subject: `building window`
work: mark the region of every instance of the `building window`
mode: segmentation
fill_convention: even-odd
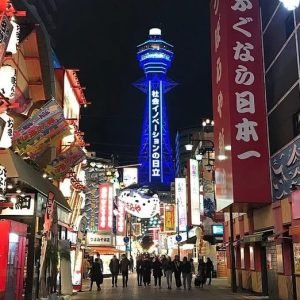
[[[294,134],[296,137],[299,133],[300,135],[300,111],[298,111],[298,112],[294,114]]]

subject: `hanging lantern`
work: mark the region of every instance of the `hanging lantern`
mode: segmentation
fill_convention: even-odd
[[[2,148],[6,149],[10,148],[12,144],[13,130],[14,121],[12,117],[8,116],[6,112],[4,112],[0,114],[0,148]]]
[[[10,99],[14,98],[15,94],[16,86],[16,69],[8,65],[5,65],[0,68],[0,94],[1,94],[6,98]]]
[[[0,13],[5,12],[8,4],[8,0],[0,0]]]
[[[12,33],[10,38],[9,41],[6,51],[11,53],[14,54],[17,52],[17,48],[19,44],[20,28],[20,26],[13,20],[10,21],[10,22],[12,26]]]

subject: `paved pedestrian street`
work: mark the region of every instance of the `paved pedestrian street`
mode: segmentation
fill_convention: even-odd
[[[105,278],[104,282],[101,286],[101,291],[98,291],[94,282],[93,291],[89,292],[89,281],[84,281],[82,292],[78,292],[75,296],[72,297],[72,300],[98,299],[109,300],[170,300],[174,299],[199,300],[201,299],[206,300],[221,300],[250,299],[269,299],[265,297],[259,297],[252,294],[244,293],[239,293],[233,294],[231,291],[226,279],[214,279],[211,286],[206,285],[203,289],[201,288],[192,286],[192,290],[177,289],[175,286],[175,280],[173,283],[172,290],[168,290],[165,278],[162,278],[162,288],[156,287],[154,285],[153,278],[151,278],[151,285],[146,287],[142,286],[137,286],[136,278],[136,274],[130,274],[127,288],[122,288],[122,277],[119,275],[117,288],[113,288],[111,284],[111,278]]]

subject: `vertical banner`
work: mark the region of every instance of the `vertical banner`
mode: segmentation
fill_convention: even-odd
[[[266,108],[264,86],[264,76],[262,60],[261,26],[260,17],[259,0],[231,0],[225,1],[211,0],[211,20],[212,82],[213,98],[215,147],[216,155],[215,168],[216,194],[218,210],[222,209],[233,203],[243,206],[271,203],[271,194],[269,160]],[[246,173],[251,182],[240,175]]]
[[[13,27],[8,18],[4,13],[1,13],[3,8],[7,6],[7,1],[2,1],[2,0],[0,2],[0,25],[1,23],[0,30],[0,66],[6,53],[6,51],[9,41],[10,37],[12,33]]]
[[[150,149],[149,150],[150,157],[149,162],[150,166],[149,167],[150,170],[149,175],[149,182],[163,182],[162,173],[163,175],[162,166],[162,122],[161,118],[162,112],[162,81],[149,81],[149,89],[148,93],[149,99],[149,132],[150,136],[149,145]]]
[[[110,231],[112,230],[113,208],[113,192],[112,185],[108,183],[104,183],[106,184],[100,184],[99,187],[99,210],[98,225],[98,229],[104,231]]]
[[[177,208],[177,226],[179,227],[179,231],[186,231],[187,225],[187,198],[186,183],[186,179],[184,178],[175,178],[175,193]]]
[[[118,199],[117,206],[118,206],[118,210],[116,219],[117,225],[117,234],[122,235],[124,235],[125,231],[125,206],[124,202],[123,202]]]
[[[189,203],[188,208],[189,206],[188,217],[188,224],[195,225],[199,225],[201,224],[200,217],[201,213],[200,200],[199,179],[199,170],[198,161],[194,159],[190,159],[189,161],[188,174],[188,185]]]
[[[164,207],[164,232],[173,232],[176,230],[175,217],[175,209],[176,209],[175,205],[171,204],[165,204]]]

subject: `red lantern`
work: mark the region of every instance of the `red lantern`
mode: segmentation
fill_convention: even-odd
[[[0,13],[5,12],[7,7],[8,1],[9,0],[0,0]]]

